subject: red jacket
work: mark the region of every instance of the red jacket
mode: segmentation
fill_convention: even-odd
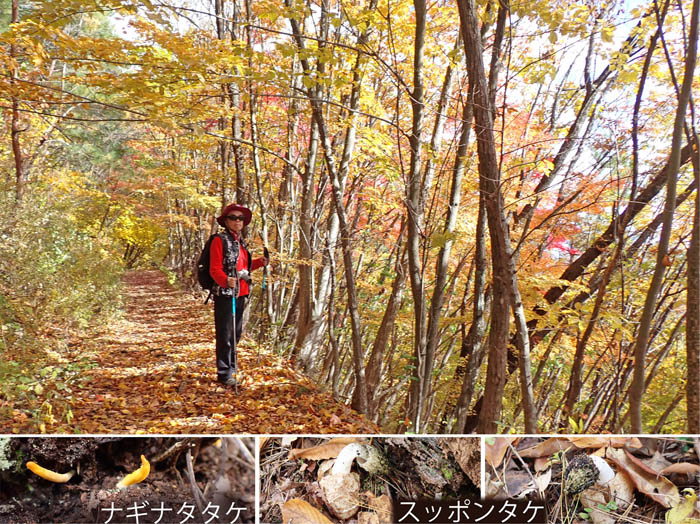
[[[223,249],[221,237],[217,236],[212,241],[210,248],[210,274],[216,283],[223,288],[228,288],[227,281],[227,276],[223,269]],[[238,270],[248,269],[248,251],[245,249],[240,249],[236,266]],[[250,290],[247,282],[243,280],[239,280],[239,292],[238,296],[247,296]],[[264,257],[252,260],[251,271],[252,271],[264,266]]]

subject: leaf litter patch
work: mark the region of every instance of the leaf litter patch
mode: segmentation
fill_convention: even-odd
[[[72,344],[68,359],[89,359],[91,369],[82,370],[77,380],[58,391],[51,380],[37,376],[37,383],[41,385],[38,402],[43,407],[40,413],[26,411],[18,400],[0,401],[0,430],[9,433],[172,434],[281,433],[376,433],[379,429],[364,417],[319,389],[317,385],[294,369],[288,361],[263,349],[253,340],[244,335],[239,345],[240,386],[237,392],[216,382],[213,314],[212,305],[171,286],[160,271],[135,271],[124,276],[125,315],[108,326],[97,336],[85,335]],[[69,408],[52,409],[59,400]]]
[[[548,522],[570,524],[659,523],[672,524],[700,524],[700,505],[697,501],[700,475],[699,453],[700,445],[698,438],[671,437],[667,438],[650,437],[646,438],[599,436],[541,438],[488,437],[485,444],[486,480],[486,496],[490,498],[507,498],[514,497],[545,501],[549,517]]]
[[[266,523],[297,522],[361,524],[381,524],[395,522],[391,506],[397,500],[480,498],[480,442],[479,438],[357,437],[340,437],[331,439],[286,437],[282,438],[260,438],[261,454],[261,520]]]

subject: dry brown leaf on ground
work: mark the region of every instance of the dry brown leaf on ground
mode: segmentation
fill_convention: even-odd
[[[306,448],[292,449],[289,453],[289,460],[294,460],[299,458],[303,458],[311,460],[321,460],[325,459],[336,458],[340,452],[347,444],[354,443],[361,443],[366,441],[358,437],[339,437],[317,446]]]
[[[481,485],[481,469],[480,465],[481,445],[481,440],[478,438],[470,438],[439,438],[438,441],[443,448],[447,447],[453,454],[457,462],[462,470],[479,489]]]
[[[534,485],[532,477],[528,472],[522,471],[511,471],[507,473],[505,480],[505,490],[508,497],[519,497],[536,489]]]
[[[270,437],[260,437],[259,442],[259,451],[263,451],[262,450],[270,439]]]
[[[633,455],[629,452],[625,450],[626,455],[629,461],[633,463],[643,470],[652,475],[658,476],[660,473],[659,469],[653,467],[646,462]]]
[[[304,524],[334,524],[325,515],[308,503],[300,499],[292,499],[280,506],[282,514],[283,523]]]
[[[485,459],[494,468],[498,467],[501,463],[510,444],[514,442],[518,437],[498,437],[496,438],[487,438],[485,441]]]
[[[608,448],[606,456],[609,458],[621,469],[628,475],[638,491],[667,508],[674,504],[677,504],[680,499],[680,495],[676,486],[664,477],[660,476],[624,450]]]
[[[551,481],[552,475],[552,470],[550,467],[545,473],[539,474],[535,476],[535,482],[541,496],[545,494],[544,493]]]
[[[672,464],[672,462],[668,460],[657,450],[652,457],[642,461],[653,470],[660,472],[664,469]]]
[[[549,457],[538,457],[534,462],[534,468],[536,472],[540,472],[545,470],[549,468],[550,466]]]
[[[694,474],[700,472],[700,465],[688,463],[675,463],[668,466],[658,472],[663,475],[668,475],[674,473],[689,474]]]
[[[623,472],[618,472],[610,482],[606,484],[606,488],[610,491],[611,498],[619,508],[623,510],[634,503],[634,485],[629,476]]]
[[[291,436],[287,435],[289,436],[282,437],[281,444],[282,447],[288,447],[299,437],[295,436]]]
[[[561,437],[552,437],[534,446],[518,451],[518,452],[521,457],[528,458],[549,457],[554,454],[571,448],[573,445],[567,438]]]
[[[599,491],[591,489],[588,489],[581,493],[580,501],[583,508],[589,509],[588,513],[593,524],[614,524],[617,520],[615,515],[611,514],[609,510],[603,509],[599,506],[605,506],[607,502],[603,493]]]
[[[569,439],[576,447],[581,449],[586,448],[598,448],[609,447],[616,448],[623,447],[640,448],[642,445],[638,438],[634,437],[589,436],[585,437],[570,437]]]
[[[377,497],[371,491],[367,491],[362,494],[366,499],[368,508],[372,510],[377,515],[378,519],[377,524],[390,524],[394,522],[393,517],[393,507],[390,498],[385,494]]]

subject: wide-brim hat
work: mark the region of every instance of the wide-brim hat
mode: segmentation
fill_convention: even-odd
[[[244,217],[244,225],[248,225],[252,219],[252,214],[251,210],[243,206],[234,203],[227,206],[222,212],[220,216],[216,218],[217,222],[223,227],[226,227],[225,220],[232,212],[237,211],[241,213]]]

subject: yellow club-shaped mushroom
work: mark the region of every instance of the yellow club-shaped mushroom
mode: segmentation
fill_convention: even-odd
[[[26,465],[28,469],[37,475],[43,478],[52,482],[59,483],[63,483],[67,482],[75,475],[75,471],[72,470],[67,473],[61,474],[45,468],[32,461],[28,461]]]
[[[136,484],[142,481],[149,475],[150,471],[150,464],[146,458],[142,455],[140,456],[142,465],[135,471],[125,476],[117,485],[118,488],[124,488],[131,485]]]

